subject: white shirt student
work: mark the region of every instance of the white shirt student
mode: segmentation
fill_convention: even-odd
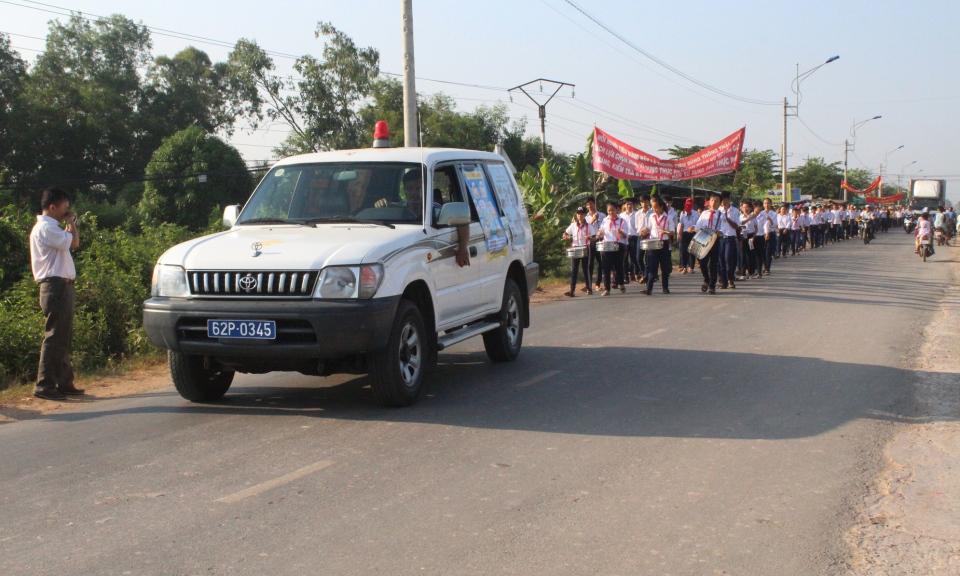
[[[70,253],[70,249],[74,240],[74,234],[59,227],[58,221],[50,216],[38,215],[37,222],[30,233],[30,245],[33,279],[38,282],[54,277],[72,280],[76,279],[76,269]]]

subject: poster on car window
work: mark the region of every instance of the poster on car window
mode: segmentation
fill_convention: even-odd
[[[487,255],[487,259],[491,260],[506,255],[506,246],[508,241],[505,230],[487,184],[483,171],[478,165],[474,167],[464,167],[462,173],[466,184],[479,216],[481,227],[484,233]]]
[[[518,201],[516,192],[510,182],[512,178],[502,164],[487,164],[500,205],[505,217],[507,226],[511,234],[514,249],[516,250],[526,243],[525,229],[526,215],[525,207]]]

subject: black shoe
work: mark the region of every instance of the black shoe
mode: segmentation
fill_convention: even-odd
[[[709,296],[710,295],[714,295],[716,294],[716,290],[714,288],[710,288],[708,291]]]
[[[707,283],[703,283],[705,284],[702,284],[701,289],[702,292],[708,292],[706,291],[710,288],[709,287]]]
[[[648,285],[645,291],[645,294],[649,296],[650,295],[652,295],[652,287]]]
[[[61,401],[67,399],[67,396],[63,394],[53,387],[49,389],[45,389],[35,390],[33,393],[34,396],[42,399],[51,400]]]
[[[57,387],[58,392],[65,395],[79,396],[84,394],[86,390],[77,388],[72,384],[68,385],[70,386]]]
[[[667,288],[663,288],[662,291],[665,294],[670,294],[670,290]]]

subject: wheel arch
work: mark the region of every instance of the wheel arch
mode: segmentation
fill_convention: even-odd
[[[514,260],[510,265],[507,272],[507,278],[513,279],[520,289],[521,295],[523,302],[523,327],[527,329],[530,325],[530,315],[529,311],[530,299],[526,276],[522,262],[519,260]]]

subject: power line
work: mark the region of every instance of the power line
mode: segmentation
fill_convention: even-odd
[[[818,139],[826,144],[833,146],[838,146],[836,147],[844,146],[844,144],[839,144],[830,142],[824,139],[817,134],[804,122],[802,118],[798,115],[799,116],[795,116],[806,129],[814,136]]]
[[[677,75],[710,91],[726,97],[747,103],[758,105],[780,105],[780,102],[764,101],[742,97],[725,91],[698,80],[661,60],[652,54],[634,44],[589,13],[571,0],[562,0],[607,32],[634,50],[663,67]]]

